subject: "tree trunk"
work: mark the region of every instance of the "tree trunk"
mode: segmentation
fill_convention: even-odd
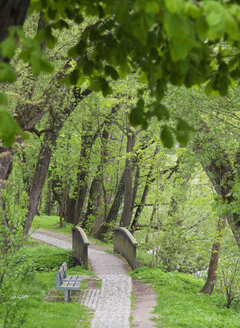
[[[8,33],[8,28],[12,26],[21,25],[23,25],[24,22],[26,17],[28,8],[30,3],[30,0],[1,0],[0,3],[0,9],[1,7],[0,16],[0,42],[4,40],[7,37]],[[0,58],[0,62],[2,60],[1,56]]]
[[[61,202],[60,211],[60,216],[59,220],[60,224],[60,228],[64,227],[63,226],[63,217],[65,205],[66,195],[67,191],[67,187],[65,183],[63,190]]]
[[[53,150],[56,143],[57,138],[62,127],[64,123],[67,118],[77,106],[78,102],[91,93],[91,89],[85,89],[82,93],[77,100],[74,101],[66,107],[62,108],[62,104],[64,100],[64,91],[62,90],[62,100],[59,106],[62,110],[54,112],[53,108],[50,109],[51,119],[49,125],[50,128],[46,130],[38,158],[38,160],[33,178],[28,192],[29,196],[28,214],[24,226],[24,233],[27,235],[31,227],[33,219],[36,214],[43,187],[48,173],[48,169]]]
[[[91,220],[96,220],[97,215],[98,216],[101,203],[102,194],[102,190],[101,179],[99,172],[95,176],[92,182],[90,190],[89,195],[88,205],[85,217],[81,224],[81,228],[85,229],[89,229],[92,224]]]
[[[66,205],[64,211],[64,221],[68,223],[74,223],[74,215],[75,203],[75,199],[69,197],[69,192],[67,192],[66,199]]]
[[[137,207],[137,209],[135,213],[134,218],[132,222],[130,230],[133,235],[135,231],[136,230],[139,218],[144,208],[146,200],[148,194],[150,189],[150,185],[154,182],[155,178],[152,177],[154,166],[155,165],[151,164],[146,180],[146,182],[141,199],[140,203]],[[159,149],[160,148],[156,147],[153,158],[154,159],[159,151]]]
[[[49,216],[52,214],[53,197],[52,196],[52,181],[48,181],[48,188],[46,194],[45,204],[44,213]]]
[[[77,225],[81,217],[87,191],[88,188],[86,179],[87,180],[89,168],[89,163],[91,154],[91,150],[98,136],[100,131],[100,126],[92,137],[92,128],[91,123],[87,122],[83,122],[83,130],[86,131],[82,137],[80,157],[80,163],[78,168],[77,181],[77,186],[74,191],[75,197],[71,199],[68,194],[67,197],[65,215],[65,220],[70,223]]]
[[[99,230],[94,233],[94,237],[100,240],[103,240],[110,229],[110,226],[112,222],[117,220],[118,215],[121,204],[122,204],[124,191],[125,179],[125,169],[121,177],[114,200],[106,218],[105,223],[100,226]]]
[[[49,132],[45,134],[44,138],[38,158],[37,165],[35,171],[29,190],[28,195],[29,193],[28,215],[24,225],[24,233],[27,235],[31,227],[32,221],[37,212],[38,205],[44,185],[48,172],[49,163],[52,155],[53,147],[55,145],[58,134],[56,130],[54,134]],[[60,132],[60,125],[59,130]]]
[[[130,156],[133,151],[133,146],[134,148],[136,138],[136,134],[134,133],[130,133],[128,130],[127,143],[127,156],[125,164],[125,176],[124,197],[124,206],[121,218],[120,225],[121,226],[126,227],[130,224],[133,210],[132,205],[133,190],[132,187],[132,175],[131,160]]]
[[[208,176],[214,187],[218,195],[220,195],[223,201],[231,204],[237,201],[233,196],[231,191],[234,185],[235,181],[239,176],[239,167],[236,167],[233,169],[231,162],[227,154],[221,147],[216,140],[214,140],[206,123],[201,120],[201,132],[203,129],[205,133],[200,133],[197,136],[195,140],[194,150],[196,154],[200,160],[202,166]],[[237,213],[233,213],[232,215],[228,215],[227,220],[231,229],[237,244],[240,250],[240,215]],[[209,144],[211,144],[211,153],[209,150]],[[205,146],[207,148],[205,151]]]
[[[104,164],[105,164],[107,160],[107,156],[108,152],[107,153],[106,143],[109,137],[109,126],[111,125],[111,121],[108,121],[103,131],[101,136],[102,144],[101,158],[101,162],[98,166],[96,175],[93,180],[91,185],[88,203],[88,206],[84,221],[81,224],[82,228],[86,228],[88,222],[90,217],[95,218],[96,222],[98,221],[98,217],[100,213],[101,209],[102,198],[104,191],[103,181],[102,176],[104,168]]]
[[[220,242],[222,237],[223,231],[226,225],[226,219],[223,219],[219,218],[218,223],[216,237],[214,238],[214,242],[212,247],[212,251],[208,270],[208,274],[206,282],[201,292],[206,293],[210,295],[212,294],[217,281],[217,276],[216,274],[218,266],[219,254],[220,254],[221,242]]]

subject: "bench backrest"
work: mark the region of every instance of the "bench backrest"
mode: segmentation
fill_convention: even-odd
[[[65,262],[63,262],[62,266],[61,266],[63,270],[63,278],[65,278],[67,274],[66,275],[67,267],[67,263]]]
[[[64,271],[62,265],[58,271],[57,270],[56,281],[56,289],[58,289],[58,287],[62,284],[64,277]]]

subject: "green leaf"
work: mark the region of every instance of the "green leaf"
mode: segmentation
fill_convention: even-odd
[[[78,69],[76,69],[72,71],[69,76],[70,83],[73,85],[76,85],[78,81],[79,77],[79,73],[80,74]]]
[[[160,78],[157,82],[155,94],[157,99],[160,100],[164,97],[164,90],[165,86],[161,79]]]
[[[202,13],[201,8],[197,6],[192,2],[188,2],[190,1],[186,2],[185,1],[184,8],[184,12],[185,14],[190,16],[195,19],[199,17],[200,17],[201,13]]]
[[[207,37],[208,30],[208,26],[206,21],[205,18],[206,17],[201,16],[197,19],[196,24],[196,31],[200,40],[203,41],[205,41]]]
[[[100,34],[98,30],[96,29],[92,29],[91,31],[90,29],[89,36],[90,41],[92,41],[92,42],[96,41],[100,39]]]
[[[10,65],[6,63],[1,63],[0,66],[0,82],[7,82],[11,83],[15,81],[16,80],[16,76],[15,72],[11,69]]]
[[[103,96],[105,97],[112,93],[112,89],[110,88],[109,84],[104,78],[100,77],[100,84]]]
[[[168,120],[170,116],[170,115],[166,107],[162,104],[157,102],[157,103],[154,104],[153,108],[154,114],[158,119],[159,120],[165,119]]]
[[[92,90],[97,92],[101,90],[101,85],[100,78],[98,77],[96,78],[90,78],[89,81],[90,87]]]
[[[183,1],[181,0],[164,0],[166,7],[169,11],[169,12],[173,13],[181,11],[181,10],[183,7]]]
[[[57,10],[55,9],[51,9],[53,8],[49,7],[47,12],[48,16],[51,20],[55,20],[57,14]]]
[[[120,77],[119,76],[117,72],[112,66],[108,65],[107,66],[106,64],[105,69],[106,74],[112,77],[112,79],[116,80]]]
[[[25,63],[29,61],[30,59],[31,53],[31,49],[25,49],[27,50],[23,50],[19,55],[19,58],[23,60],[24,63],[25,61]]]
[[[6,147],[7,146],[11,146],[15,139],[16,134],[19,129],[20,129],[17,123],[12,117],[8,111],[4,110],[0,110],[0,139],[2,139]]]
[[[90,61],[87,57],[85,57],[82,62],[83,72],[83,73],[87,75],[91,75],[92,71],[93,72],[94,67],[94,63],[91,59]]]
[[[31,52],[30,63],[31,61],[32,71],[35,76],[38,76],[40,74],[41,70],[40,57],[38,54],[32,53]]]
[[[139,111],[143,112],[144,110],[144,100],[141,98],[140,98],[137,103],[136,106],[137,107]]]
[[[187,123],[183,119],[179,119],[177,124],[176,131],[176,137],[178,141],[181,145],[182,146],[187,146],[189,140],[190,134],[190,129],[191,129]]]
[[[227,15],[227,13],[224,8],[221,4],[215,1],[207,1],[203,8],[207,23],[209,27],[208,33],[207,35],[210,40],[214,40],[220,38],[224,35],[225,31],[225,26]]]
[[[164,147],[168,148],[172,148],[174,143],[174,141],[172,133],[168,126],[164,125],[166,126],[163,126],[161,133],[161,140]]]
[[[60,19],[51,25],[52,27],[53,28],[61,30],[64,28],[68,29],[70,27],[68,23],[64,20],[62,19]]]
[[[188,19],[178,13],[174,14],[170,14],[169,12],[165,12],[163,19],[164,27],[168,36],[170,37],[170,51],[172,59],[175,61],[186,58],[190,50],[195,47],[199,47],[199,43],[195,40],[195,34],[192,22]]]
[[[138,126],[142,124],[143,124],[143,112],[136,107],[132,109],[130,113],[130,122],[132,126]]]
[[[8,98],[4,93],[0,93],[0,103],[2,107],[7,107],[8,105]]]
[[[52,73],[54,71],[54,67],[50,62],[45,59],[41,57],[39,59],[40,63],[41,71],[48,73]]]
[[[53,49],[56,44],[58,40],[52,33],[52,27],[53,26],[49,25],[43,29],[44,37],[44,39],[48,48]]]
[[[16,39],[10,36],[1,42],[0,47],[1,53],[3,57],[11,58],[14,55],[16,47]]]
[[[78,43],[73,47],[68,50],[68,54],[71,58],[75,58],[80,55],[84,55],[83,54],[86,50],[87,45],[85,41],[84,40],[80,40],[79,43]]]

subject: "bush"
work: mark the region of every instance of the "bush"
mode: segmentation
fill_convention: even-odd
[[[14,266],[17,266],[25,261],[30,260],[33,270],[40,271],[47,271],[59,268],[59,267],[63,262],[67,262],[69,268],[75,265],[74,264],[73,251],[62,249],[56,247],[45,245],[36,245],[32,247],[24,247],[15,255],[14,262]]]

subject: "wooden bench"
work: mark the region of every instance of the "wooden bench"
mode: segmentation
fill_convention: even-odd
[[[67,265],[65,261],[61,266],[57,273],[56,278],[56,289],[59,290],[64,290],[65,292],[64,301],[70,301],[71,297],[71,291],[74,290],[79,290],[81,285],[82,279],[82,277],[78,275],[66,275]]]

